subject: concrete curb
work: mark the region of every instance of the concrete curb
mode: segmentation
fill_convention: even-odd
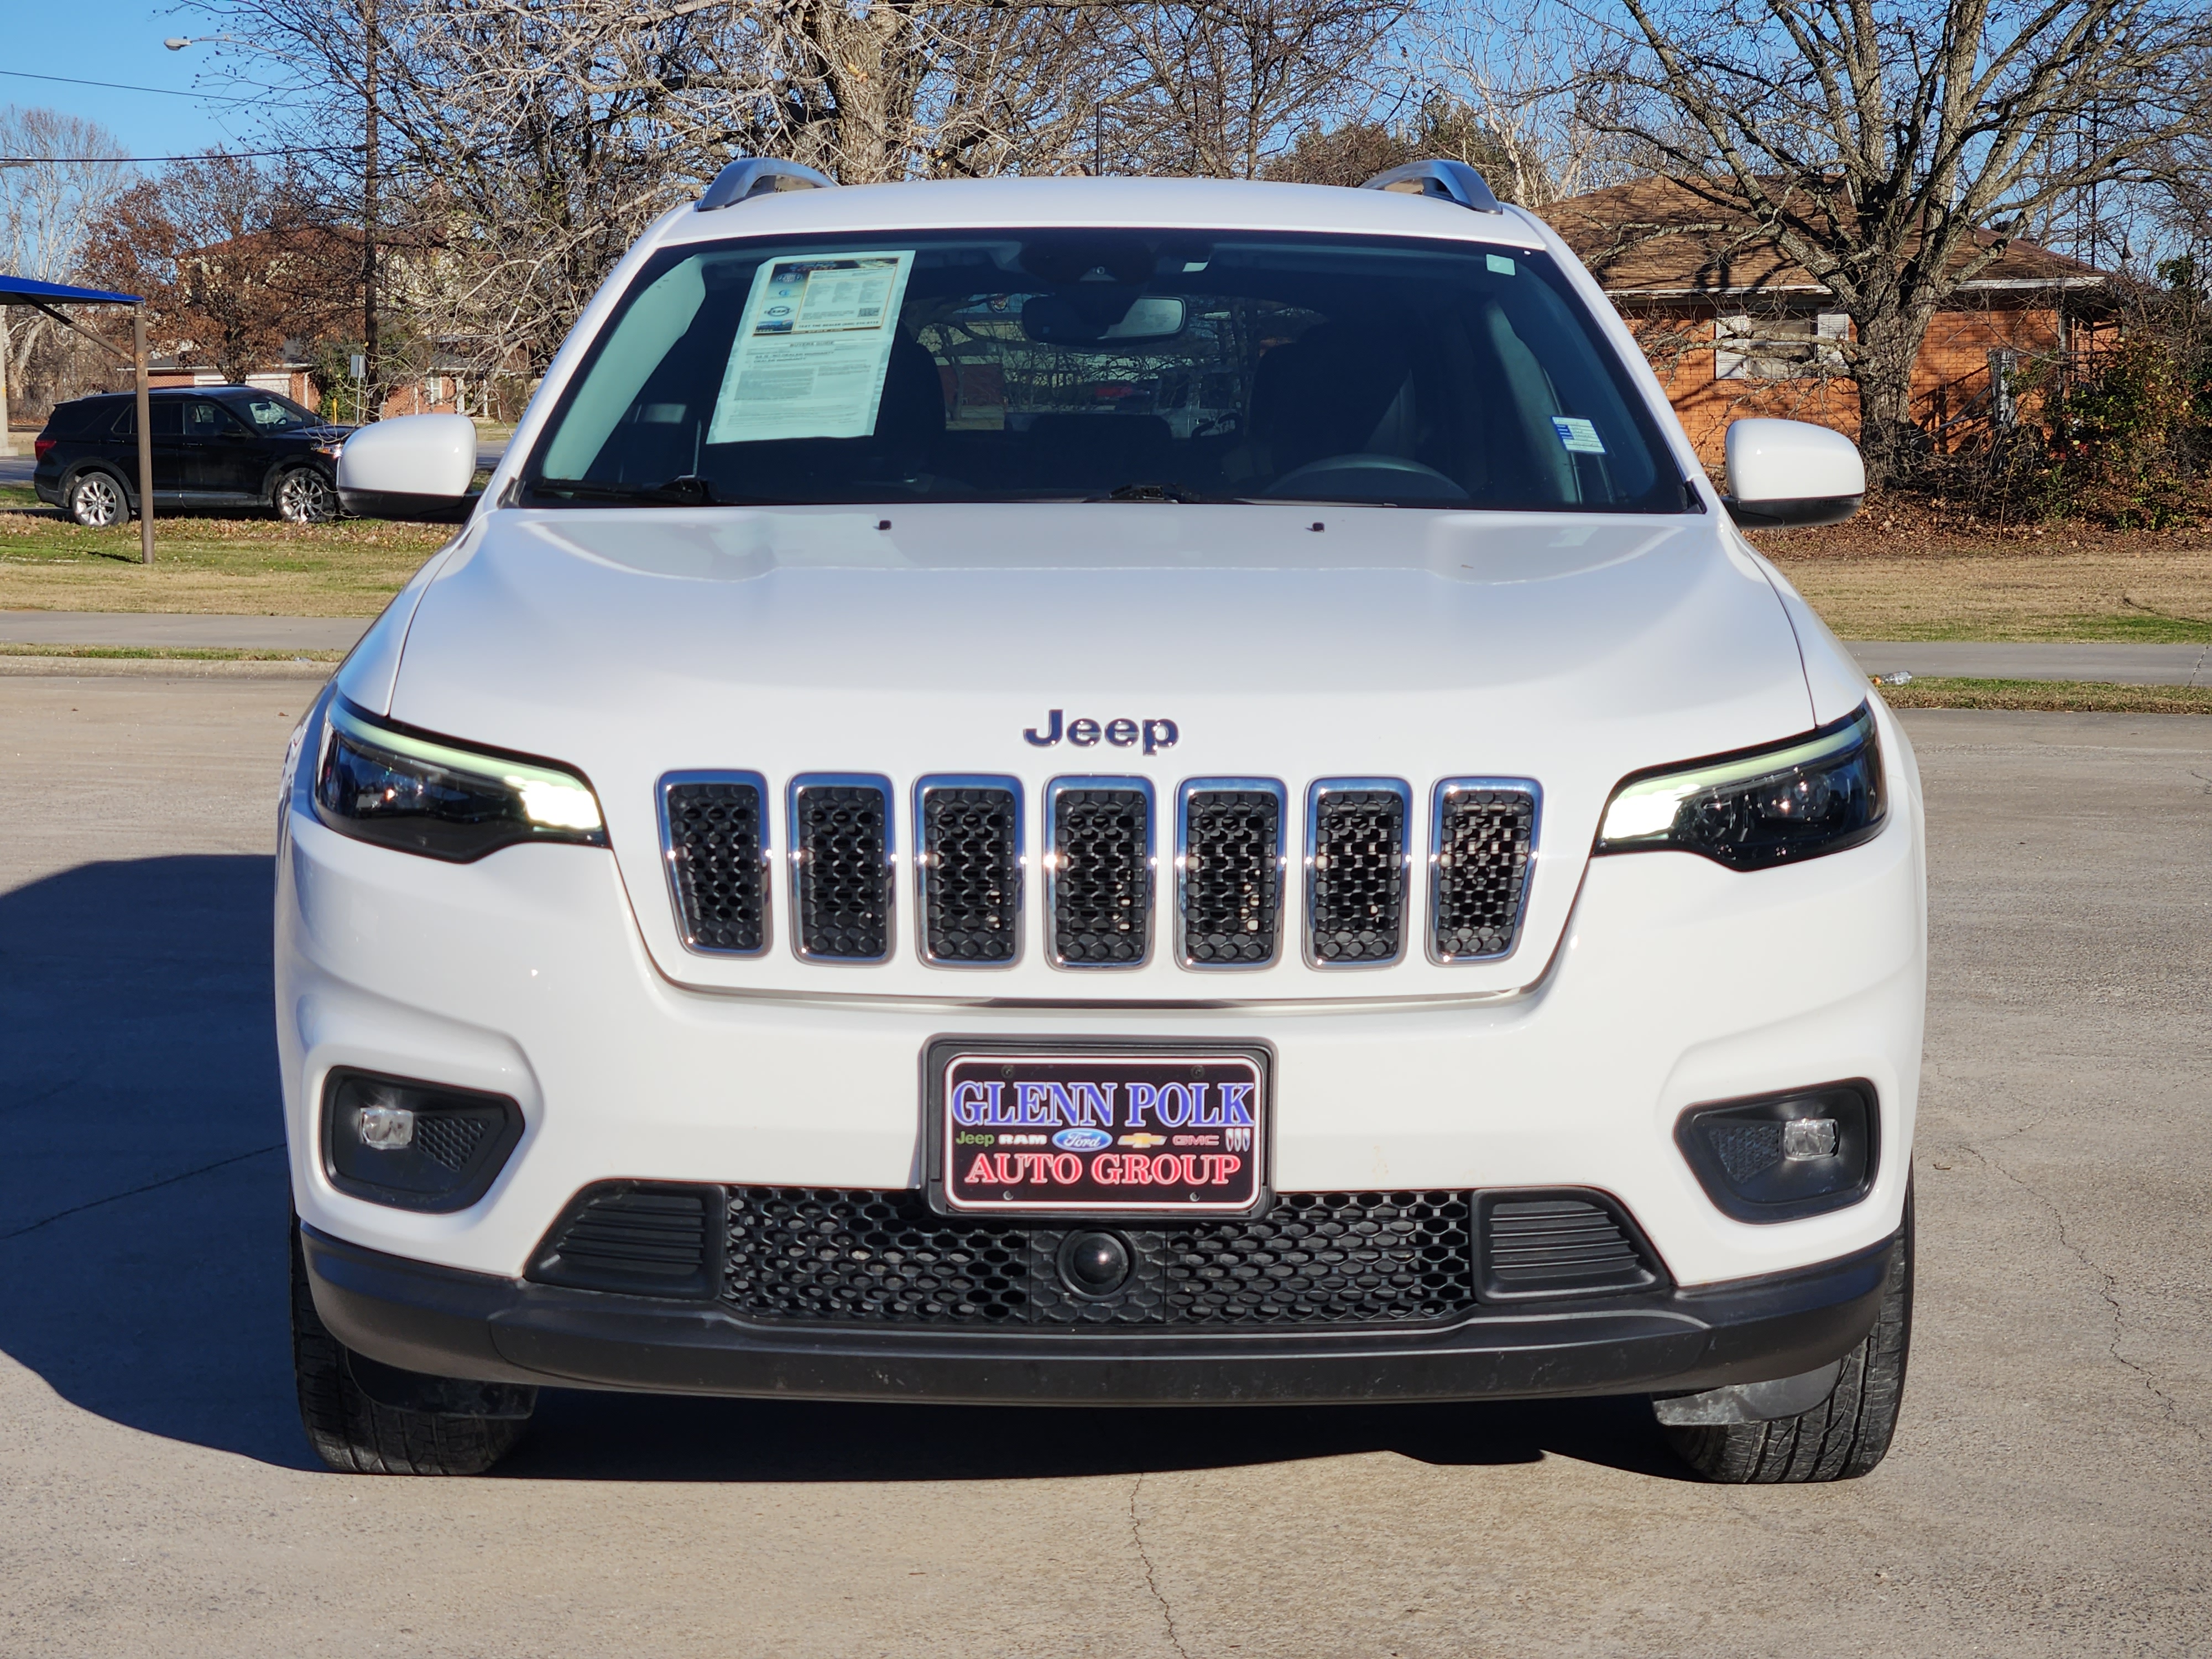
[[[126,678],[302,680],[319,683],[328,678],[339,665],[333,662],[281,660],[50,657],[0,654],[0,678]]]

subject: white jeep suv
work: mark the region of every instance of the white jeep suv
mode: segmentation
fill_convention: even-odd
[[[339,469],[349,507],[468,514],[335,675],[287,762],[276,907],[276,1003],[295,1204],[295,1349],[304,1416],[324,1458],[359,1471],[476,1472],[514,1443],[542,1386],[867,1400],[1154,1406],[1647,1395],[1681,1454],[1716,1480],[1828,1480],[1869,1469],[1887,1449],[1904,1376],[1911,1280],[1910,1161],[1926,967],[1921,807],[1908,744],[1839,645],[1735,528],[1844,517],[1864,486],[1847,440],[1782,422],[1734,428],[1728,496],[1711,488],[1629,333],[1558,236],[1452,163],[1420,163],[1357,190],[1193,180],[1030,179],[840,188],[791,164],[751,161],[653,226],[583,315],[472,509],[473,430],[452,416],[386,422],[351,437]]]

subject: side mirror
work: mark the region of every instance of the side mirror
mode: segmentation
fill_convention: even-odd
[[[1726,435],[1727,507],[1735,521],[1742,527],[1804,527],[1842,522],[1857,512],[1865,491],[1864,465],[1857,447],[1847,437],[1824,427],[1789,420],[1755,418],[1731,422]]]
[[[477,465],[477,437],[473,422],[460,415],[431,414],[391,418],[356,430],[346,438],[337,460],[337,487],[341,507],[348,514],[390,519],[444,521],[464,517],[475,499],[470,492]]]

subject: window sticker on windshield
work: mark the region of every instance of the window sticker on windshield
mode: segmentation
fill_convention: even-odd
[[[896,337],[896,327],[915,253],[911,250],[769,260],[756,272],[706,439],[710,444],[808,438],[850,438],[872,434]]]
[[[1592,422],[1587,419],[1577,417],[1553,416],[1551,422],[1564,448],[1571,453],[1604,455],[1607,451]]]
[[[1515,275],[1515,263],[1512,258],[1489,253],[1486,256],[1487,270],[1492,273],[1510,276]]]

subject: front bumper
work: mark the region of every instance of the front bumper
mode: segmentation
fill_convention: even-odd
[[[316,1309],[331,1332],[355,1352],[407,1370],[488,1381],[668,1393],[978,1404],[1188,1405],[1407,1402],[1698,1391],[1810,1371],[1844,1355],[1872,1328],[1897,1239],[1799,1270],[1694,1289],[1486,1310],[1449,1328],[1403,1331],[1169,1334],[1092,1330],[1063,1334],[756,1324],[701,1304],[573,1290],[430,1265],[349,1244],[303,1225],[302,1243]]]

